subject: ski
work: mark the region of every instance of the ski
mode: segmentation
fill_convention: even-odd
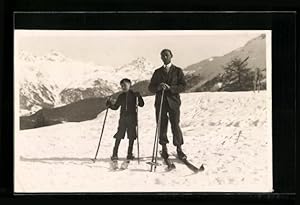
[[[118,170],[118,160],[113,160],[111,163],[111,170],[116,171],[114,170]]]
[[[127,169],[130,162],[130,160],[126,160],[121,163],[120,168],[118,165],[119,161],[118,163],[118,160],[114,160],[112,161],[111,162],[110,169],[113,171],[122,171]]]
[[[185,158],[183,159],[178,159],[181,161],[191,170],[195,173],[197,173],[203,171],[204,171],[204,167],[203,164],[198,168],[190,162]]]
[[[127,169],[130,162],[130,160],[127,160],[123,161],[120,167],[120,170],[124,170]]]
[[[167,166],[167,170],[170,171],[176,168],[175,164],[168,158],[166,158],[162,157]],[[160,151],[161,156],[162,156],[162,152]]]

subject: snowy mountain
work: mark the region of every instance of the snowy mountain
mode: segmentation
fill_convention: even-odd
[[[140,57],[118,68],[114,68],[110,66],[102,66],[89,62],[76,61],[65,56],[60,52],[52,50],[51,52],[43,56],[34,55],[22,50],[18,54],[16,60],[16,68],[19,73],[18,78],[19,82],[21,115],[26,115],[31,114],[42,108],[48,108],[61,106],[89,98],[102,97],[108,96],[120,90],[119,81],[125,77],[132,79],[133,83],[145,80],[151,77],[154,67],[145,58]]]
[[[100,78],[99,78],[95,80],[91,80],[83,81],[84,85],[85,86],[77,85],[69,86],[61,91],[60,94],[60,99],[63,104],[69,104],[81,100],[89,98],[103,97],[111,95],[117,90],[116,85]]]
[[[45,55],[39,55],[41,56],[35,55],[24,50],[20,50],[18,54],[17,52],[17,59],[24,62],[37,64],[45,62],[66,62],[71,60],[58,51],[52,50],[48,53]]]
[[[16,70],[18,71],[17,78],[19,80],[20,102],[20,115],[26,115],[31,114],[42,108],[49,108],[63,105],[88,97],[103,96],[112,93],[115,89],[115,85],[110,84],[98,77],[94,81],[86,82],[88,77],[87,75],[83,75],[88,71],[96,69],[101,70],[102,67],[93,64],[76,61],[66,57],[61,53],[53,50],[46,55],[40,56],[33,55],[25,51],[21,51],[19,52],[15,62]],[[90,94],[85,94],[87,89],[90,93],[90,87],[97,90]],[[91,74],[95,76],[95,71]],[[105,76],[102,71],[101,76]],[[76,86],[74,82],[78,83]],[[91,84],[92,82],[92,86],[88,86]]]
[[[54,94],[57,87],[49,86],[48,86],[43,83],[39,82],[35,84],[36,83],[28,82],[27,80],[22,83],[21,82],[20,95],[20,109],[21,115],[26,115],[31,114],[35,112],[41,108],[50,108],[54,107],[56,95]]]
[[[141,81],[150,79],[154,69],[154,66],[143,57],[139,57],[129,63],[122,66],[118,68],[103,69],[102,67],[97,67],[93,70],[89,70],[82,73],[80,77],[80,80],[76,79],[67,86],[60,94],[61,98],[61,102],[66,104],[78,101],[83,99],[95,97],[103,97],[111,95],[116,92],[120,90],[119,81],[123,78],[127,78],[131,79],[133,84]]]
[[[103,97],[111,95],[119,90],[118,84],[116,80],[111,78],[111,73],[105,71],[98,67],[93,70],[89,70],[82,72],[80,76],[69,83],[60,93],[60,101],[64,104],[69,104],[83,99],[99,97]]]
[[[27,115],[37,111],[42,107],[49,108],[54,107],[55,103],[59,97],[59,88],[57,84],[50,78],[48,74],[39,70],[40,60],[42,60],[37,57],[32,55],[27,55],[22,51],[19,58],[15,61],[15,65],[17,69],[17,76],[19,83],[15,86],[19,86],[19,90],[20,94],[19,93],[20,103],[20,113],[23,115]]]
[[[118,128],[119,111],[109,110],[97,159],[94,164],[91,159],[95,156],[105,114],[105,111],[100,113],[95,119],[83,122],[72,122],[17,132],[15,139],[14,158],[15,165],[14,186],[16,192],[42,193],[47,192],[179,192],[272,192],[272,136],[269,130],[271,123],[268,114],[267,91],[258,93],[248,92],[207,92],[182,94],[181,117],[180,124],[184,138],[183,150],[187,155],[189,160],[198,167],[203,163],[206,171],[195,174],[175,157],[176,148],[172,143],[172,135],[169,126],[168,131],[170,159],[175,163],[176,169],[168,172],[165,170],[166,166],[159,156],[156,172],[150,172],[150,167],[146,162],[151,161],[155,130],[154,96],[145,97],[145,106],[139,109],[139,137],[140,163],[136,160],[131,161],[127,170],[121,171],[110,171],[110,159],[114,143],[113,136]],[[127,153],[128,140],[125,138],[120,145],[119,152],[119,166]],[[135,141],[134,148],[134,155],[137,156],[137,145]],[[92,103],[86,107],[94,107]]]
[[[137,57],[139,58],[135,59],[129,63],[118,68],[114,71],[119,75],[117,76],[121,76],[131,79],[134,83],[140,81],[145,80],[149,80],[151,77],[154,71],[155,67],[143,57]]]
[[[117,68],[110,66],[101,66],[91,62],[83,62],[66,57],[60,52],[53,50],[46,55],[40,56],[34,55],[24,51],[19,52],[16,59],[16,69],[19,73],[18,77],[19,81],[20,99],[20,115],[31,114],[42,108],[48,108],[61,106],[89,98],[105,97],[119,91],[119,83],[122,78],[130,78],[134,83],[140,83],[138,87],[143,88],[138,90],[148,96],[147,85],[154,71],[155,67],[143,57],[139,57],[124,65]],[[247,66],[253,69],[258,68],[264,69],[266,66],[266,45],[265,36],[261,35],[251,40],[242,47],[234,50],[223,56],[211,57],[198,63],[189,66],[184,69],[186,75],[187,87],[186,92],[192,92],[204,90],[207,91],[214,91],[209,87],[214,87],[216,77],[223,72],[223,67],[235,57],[243,59],[249,57]]]
[[[223,56],[214,56],[199,62],[191,65],[185,68],[184,70],[189,73],[187,77],[189,80],[194,81],[189,83],[189,87],[188,91],[195,91],[200,88],[207,82],[211,80],[223,72],[223,67],[233,59],[237,57],[243,60],[249,57],[247,61],[248,67],[252,69],[259,68],[262,70],[266,68],[266,44],[265,35],[263,34],[249,41],[242,47],[236,49],[228,53]]]

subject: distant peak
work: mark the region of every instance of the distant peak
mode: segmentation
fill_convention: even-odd
[[[266,37],[266,35],[265,34],[261,34],[259,37],[262,39],[265,39]]]
[[[56,50],[50,50],[50,52],[43,57],[47,60],[54,61],[66,61],[67,57],[66,59],[65,55],[60,52]]]
[[[49,53],[51,55],[60,56],[64,56],[62,53],[56,50],[51,49]]]
[[[266,34],[262,34],[258,36],[249,40],[246,44],[246,45],[250,43],[258,40],[262,40],[266,38]]]
[[[137,56],[136,61],[146,61],[146,58],[142,56],[138,57]]]
[[[147,61],[148,60],[144,57],[140,56],[141,57],[138,57],[129,62],[129,63],[122,66],[117,69],[117,71],[120,70],[124,69],[125,67],[125,69],[130,67],[134,67],[140,70],[144,70],[147,66],[147,68],[150,67],[152,68],[153,67],[151,63]]]
[[[29,52],[24,50],[20,50],[17,54],[18,59],[20,59],[24,61],[31,62],[35,62],[37,58],[37,56],[32,54],[32,53]]]
[[[138,57],[131,61],[130,64],[140,63],[144,63],[147,62],[146,58],[141,56],[139,57]]]

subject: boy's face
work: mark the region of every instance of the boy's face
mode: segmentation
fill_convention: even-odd
[[[130,88],[131,84],[128,82],[125,82],[121,83],[121,85],[122,91],[127,92]]]

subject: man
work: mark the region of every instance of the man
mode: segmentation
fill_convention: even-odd
[[[183,73],[182,69],[172,64],[171,61],[173,55],[170,49],[163,49],[161,52],[161,58],[163,62],[163,66],[155,70],[148,87],[149,91],[156,94],[155,102],[156,116],[156,121],[158,122],[159,113],[162,94],[162,90],[165,89],[162,107],[161,120],[161,124],[159,136],[159,142],[162,146],[162,157],[168,158],[167,143],[169,142],[167,137],[167,133],[168,119],[170,120],[171,128],[173,136],[173,143],[177,148],[177,154],[179,159],[185,159],[186,157],[181,147],[183,143],[183,139],[182,132],[179,126],[180,118],[180,108],[181,102],[179,93],[184,91],[186,84]]]

